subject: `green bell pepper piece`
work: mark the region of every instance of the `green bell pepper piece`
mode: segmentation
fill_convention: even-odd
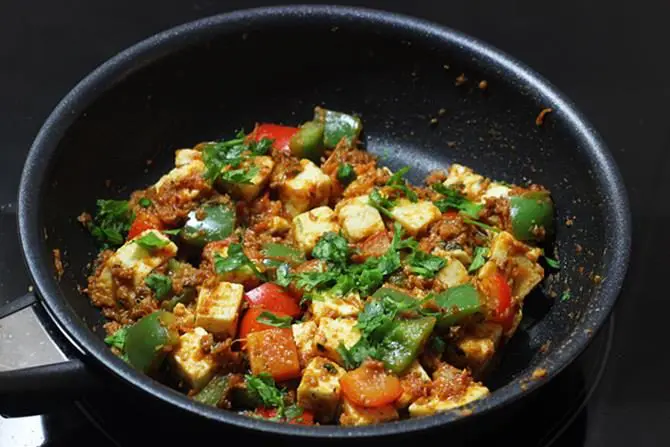
[[[182,293],[169,299],[162,302],[161,304],[161,308],[168,311],[172,311],[177,304],[181,303],[185,305],[189,304],[195,300],[197,293],[195,287],[187,287],[183,289]]]
[[[451,326],[456,324],[464,318],[472,315],[480,311],[482,306],[478,292],[474,286],[470,284],[466,284],[453,287],[439,294],[435,298],[436,304],[442,308],[438,318],[437,326],[443,328]]]
[[[213,241],[222,240],[229,236],[233,231],[235,226],[236,214],[232,206],[225,204],[211,204],[205,205],[200,209],[193,211],[188,215],[188,219],[181,232],[181,239],[187,244],[199,247],[203,247],[208,243]],[[198,220],[198,216],[204,216],[203,220]]]
[[[362,124],[360,118],[350,115],[317,107],[315,109],[315,120],[324,123],[323,142],[326,148],[330,149],[335,147],[344,137],[351,143],[357,140],[362,130]]]
[[[173,327],[177,317],[170,313],[165,311],[157,311],[142,318],[127,329],[124,349],[130,364],[137,369],[145,373],[150,373],[156,370],[160,365],[164,359],[168,351],[164,348],[167,346],[175,346],[179,341],[179,336],[177,330]]]
[[[381,359],[387,369],[394,373],[399,375],[406,371],[414,360],[417,358],[422,348],[430,336],[436,324],[436,319],[432,317],[422,317],[422,318],[399,320],[396,321],[393,328],[385,337],[380,347]]]
[[[295,265],[305,262],[305,254],[301,251],[292,247],[283,244],[273,243],[267,243],[263,245],[262,252],[264,256],[272,260],[282,262],[286,262],[290,264]]]
[[[196,394],[193,397],[194,400],[212,406],[217,406],[226,396],[230,390],[230,381],[228,376],[216,376],[210,380],[210,382]]]
[[[416,299],[409,295],[397,290],[392,288],[382,287],[375,292],[372,296],[376,298],[382,299],[386,297],[390,298],[395,301],[402,304],[408,304],[416,301]]]
[[[553,222],[554,208],[552,200],[549,193],[540,191],[533,191],[520,195],[510,197],[510,214],[512,226],[512,232],[516,239],[523,241],[535,241],[542,240],[545,234],[549,234],[553,233]],[[543,228],[545,231],[537,231],[538,228]]]
[[[324,138],[324,123],[317,121],[311,121],[303,124],[295,135],[290,140],[289,145],[292,155],[298,158],[306,158],[315,162],[319,161],[324,152],[323,140]]]

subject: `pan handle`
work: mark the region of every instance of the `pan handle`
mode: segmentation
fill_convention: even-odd
[[[32,292],[0,308],[0,415],[7,417],[14,417],[40,414],[59,407],[99,388],[99,383],[95,376],[83,362],[64,350],[68,344],[59,339],[59,334],[55,331],[50,331],[44,324],[45,310]]]

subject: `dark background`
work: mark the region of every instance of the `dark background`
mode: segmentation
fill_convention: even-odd
[[[613,351],[605,375],[589,409],[587,445],[670,445],[670,367],[667,350],[670,303],[666,270],[670,237],[667,223],[670,176],[666,174],[670,152],[670,128],[667,124],[670,84],[665,81],[670,68],[668,45],[670,41],[670,3],[662,1],[489,1],[412,1],[347,2],[352,5],[360,5],[410,14],[445,24],[488,42],[532,66],[571,98],[603,135],[621,169],[629,191],[634,221],[633,255],[625,288],[616,310],[616,328]],[[41,124],[63,95],[91,70],[122,49],[158,31],[197,18],[240,8],[279,4],[275,2],[202,0],[198,1],[119,0],[93,1],[15,0],[0,3],[0,166],[19,166]],[[0,203],[14,202],[20,170],[4,170],[0,191]],[[17,291],[26,289],[24,284],[16,284]]]

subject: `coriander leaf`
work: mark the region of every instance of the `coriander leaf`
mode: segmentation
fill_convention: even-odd
[[[466,223],[480,227],[480,228],[494,232],[500,232],[500,229],[497,228],[483,223],[478,221],[467,218],[463,218],[463,221]]]
[[[167,296],[171,292],[172,288],[172,282],[169,276],[157,273],[154,273],[147,276],[145,280],[145,284],[152,290],[153,290],[158,300],[161,300]]]
[[[291,326],[292,320],[290,316],[281,317],[270,312],[264,310],[256,319],[256,321],[267,325],[276,327],[281,328],[287,328]]]
[[[202,151],[202,157],[206,170],[203,176],[206,180],[213,182],[218,178],[223,168],[229,165],[235,168],[242,162],[242,154],[246,147],[244,144],[244,138],[237,138],[232,140],[214,143],[210,143],[205,146]]]
[[[169,230],[161,230],[161,232],[167,235],[176,235],[180,234],[181,230],[182,229],[173,229]]]
[[[408,186],[407,182],[404,178],[404,175],[408,172],[410,168],[406,166],[402,168],[392,175],[386,183],[386,185],[391,187],[404,193],[405,196],[412,202],[417,202],[418,198],[417,194]]]
[[[146,208],[150,207],[152,205],[152,201],[149,199],[145,197],[142,197],[138,202],[138,203],[141,207]]]
[[[312,252],[312,256],[317,259],[321,259],[330,262],[335,265],[341,267],[345,267],[349,257],[349,248],[347,240],[342,236],[332,232],[328,232],[321,237],[316,244]]]
[[[370,205],[377,209],[381,213],[386,216],[392,218],[393,216],[390,211],[396,204],[395,201],[389,199],[381,194],[379,190],[374,188],[369,195],[369,201]]]
[[[290,273],[290,266],[286,263],[282,263],[277,267],[276,274],[275,283],[283,287],[288,287],[292,280],[292,277]]]
[[[164,247],[170,243],[170,241],[166,239],[160,237],[154,232],[150,232],[134,240],[134,242],[141,246],[143,248],[151,251],[160,248]]]
[[[324,272],[303,272],[295,274],[294,277],[296,280],[296,287],[307,291],[311,291],[319,287],[327,285],[334,285],[339,275],[337,272],[331,271]]]
[[[356,178],[356,174],[352,165],[345,163],[338,165],[337,174],[337,179],[343,184],[348,184],[352,182]]]
[[[545,255],[544,258],[548,266],[554,269],[560,269],[560,264],[558,260],[556,259],[551,258]]]
[[[427,278],[433,278],[437,273],[440,270],[445,266],[446,262],[443,258],[429,254],[420,250],[416,250],[406,259],[411,272]]]
[[[287,407],[284,412],[284,416],[286,420],[297,422],[302,422],[302,416],[304,412],[303,408],[294,404]]]
[[[255,275],[261,279],[265,280],[265,276],[258,270],[254,262],[247,257],[243,250],[242,244],[238,243],[228,245],[227,258],[218,253],[215,253],[214,258],[214,266],[216,274],[221,274],[238,270],[244,267],[248,267]]]
[[[221,172],[219,178],[223,181],[230,183],[245,184],[252,184],[254,177],[258,174],[259,170],[258,166],[253,166],[248,169],[237,169],[229,170]]]
[[[486,259],[489,255],[489,249],[485,247],[478,247],[480,246],[474,248],[474,256],[472,262],[469,267],[467,272],[471,273],[476,271],[484,265],[486,261]]]
[[[569,301],[571,298],[571,294],[570,290],[566,290],[562,293],[561,297],[561,301]]]
[[[266,137],[262,137],[259,141],[252,141],[248,143],[248,150],[254,155],[258,156],[267,154],[271,148],[274,140]]]
[[[261,403],[262,406],[270,408],[278,408],[283,410],[284,406],[284,394],[276,386],[274,379],[267,373],[262,373],[257,376],[249,375],[245,375],[245,379],[246,387],[250,395]]]
[[[378,348],[369,343],[366,339],[362,338],[348,350],[342,342],[338,347],[337,351],[342,359],[345,369],[350,370],[356,368],[365,360],[369,358],[379,359],[380,355]]]
[[[88,224],[88,228],[91,233],[104,248],[108,248],[122,245],[126,235],[130,228],[131,224],[134,219],[134,215],[131,210],[127,201],[121,200],[103,200],[101,199],[96,202],[97,208],[95,217],[92,222]]]
[[[450,209],[456,209],[469,216],[476,219],[479,217],[479,213],[483,207],[482,205],[472,202],[459,192],[440,183],[432,184],[432,189],[446,197],[433,203],[441,210],[439,211],[444,212]]]
[[[125,341],[127,333],[127,328],[123,327],[119,329],[113,334],[105,337],[104,342],[109,345],[115,347],[123,352],[125,345]]]

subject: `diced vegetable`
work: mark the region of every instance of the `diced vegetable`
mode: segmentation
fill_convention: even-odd
[[[301,310],[292,296],[281,287],[273,283],[265,283],[260,286],[253,289],[245,294],[245,298],[251,307],[261,308],[277,314],[287,315],[296,318],[300,315]]]
[[[200,402],[208,405],[217,406],[226,396],[230,390],[230,381],[228,376],[216,376],[209,381],[209,382],[206,386],[193,396],[193,399]]]
[[[554,211],[553,202],[548,192],[538,191],[532,191],[519,196],[510,196],[510,214],[512,226],[512,231],[515,238],[522,241],[538,241],[543,240],[545,236],[553,233],[553,217]]]
[[[317,121],[312,121],[304,123],[291,139],[289,145],[292,155],[300,159],[305,158],[318,162],[324,152],[323,138],[324,136],[324,123]]]
[[[161,308],[170,311],[172,311],[177,304],[181,303],[185,305],[189,304],[194,301],[197,296],[197,292],[195,287],[185,287],[182,292],[182,293],[167,300],[161,303]]]
[[[296,132],[298,132],[298,128],[278,125],[274,124],[259,124],[249,137],[255,141],[259,141],[266,137],[273,140],[272,147],[289,155],[290,149],[289,144],[291,139]]]
[[[188,219],[181,232],[181,238],[187,244],[199,247],[203,247],[210,242],[224,239],[230,235],[234,229],[235,225],[236,215],[234,208],[226,204],[210,204],[189,213]]]
[[[156,370],[161,364],[170,348],[178,343],[179,337],[177,330],[173,326],[175,322],[175,318],[173,314],[163,311],[158,311],[144,317],[133,325],[127,328],[125,344],[125,350],[130,364],[137,369],[146,373],[150,373]]]
[[[247,348],[251,370],[255,376],[264,373],[270,374],[275,381],[282,381],[300,377],[301,372],[297,349],[293,338],[291,329],[274,328],[272,329],[250,333],[247,337]]]
[[[357,117],[343,113],[316,107],[314,120],[324,123],[323,141],[326,148],[334,148],[344,137],[351,143],[358,139],[362,129],[362,125],[361,120]]]
[[[246,339],[250,333],[262,331],[275,328],[274,326],[263,323],[261,316],[264,312],[268,312],[267,310],[259,307],[252,307],[246,311],[240,322],[239,334],[239,338]],[[271,313],[278,317],[289,317],[289,315],[276,311]]]
[[[139,213],[135,218],[132,224],[128,233],[128,239],[132,239],[139,235],[145,231],[151,229],[156,229],[160,230],[164,228],[159,218],[151,214],[145,213]]]
[[[474,286],[470,284],[466,284],[459,286],[450,288],[435,297],[435,302],[442,309],[437,322],[438,327],[447,327],[456,324],[464,318],[474,314],[481,310],[481,304],[479,294]]]
[[[314,416],[312,412],[305,410],[301,410],[299,415],[288,417],[286,417],[286,422],[290,424],[305,425],[314,425]],[[270,409],[266,408],[259,408],[255,410],[255,414],[265,419],[270,419],[274,420],[279,417],[278,410],[274,408]],[[288,413],[290,408],[285,411]]]
[[[270,259],[281,262],[286,262],[290,264],[295,265],[305,262],[305,257],[304,253],[297,249],[284,244],[274,243],[265,243],[262,251],[264,256]]]
[[[433,330],[436,322],[435,318],[429,317],[422,318],[397,320],[392,331],[391,329],[382,342],[380,349],[381,353],[381,359],[388,370],[399,375],[406,371],[418,356]]]
[[[483,278],[481,286],[488,299],[493,301],[492,306],[494,310],[494,314],[491,319],[496,322],[502,325],[505,330],[508,330],[512,325],[514,321],[514,310],[512,304],[512,298],[511,289],[504,275],[497,271],[495,274]]]
[[[345,397],[355,404],[365,407],[380,407],[391,403],[397,399],[402,393],[402,388],[398,378],[385,372],[382,365],[376,362],[365,362],[361,367],[348,372],[342,377],[340,381]]]

